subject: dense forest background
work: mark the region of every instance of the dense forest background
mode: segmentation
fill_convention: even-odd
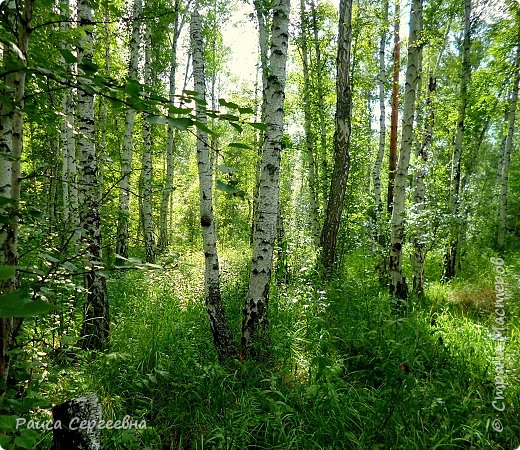
[[[56,418],[58,404],[95,393],[105,420],[131,419],[126,426],[93,431],[91,448],[126,449],[227,448],[304,449],[423,449],[446,448],[509,449],[519,447],[520,425],[520,155],[516,116],[520,78],[520,6],[518,1],[360,0],[259,0],[247,1],[202,0],[2,0],[0,8],[0,448],[12,449],[58,448],[51,427],[37,427]],[[252,47],[255,75],[247,76]]]

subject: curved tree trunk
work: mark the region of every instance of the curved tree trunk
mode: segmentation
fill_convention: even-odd
[[[267,128],[263,145],[258,200],[258,215],[254,232],[252,265],[249,280],[249,288],[245,302],[242,329],[242,354],[253,353],[252,344],[262,346],[267,340],[266,332],[270,282],[272,270],[273,254],[279,203],[279,173],[283,128],[287,54],[288,48],[288,35],[290,0],[275,0],[272,8],[273,12],[269,72],[265,94],[266,110],[265,115]]]
[[[402,249],[404,238],[404,224],[407,178],[413,140],[413,129],[417,90],[419,78],[420,51],[422,53],[422,46],[419,40],[422,29],[422,0],[413,0],[410,15],[410,35],[408,49],[408,57],[406,75],[406,86],[403,110],[401,146],[395,182],[395,188],[391,222],[391,242],[389,268],[390,274],[390,295],[404,299],[409,295],[407,285],[402,273]]]
[[[339,6],[340,10],[338,32],[337,75],[336,87],[337,97],[335,121],[334,146],[334,167],[332,175],[325,220],[321,236],[322,252],[322,264],[326,270],[331,270],[337,263],[337,241],[343,208],[350,165],[350,156],[351,114],[352,96],[350,82],[350,61],[351,39],[352,0],[341,0]]]

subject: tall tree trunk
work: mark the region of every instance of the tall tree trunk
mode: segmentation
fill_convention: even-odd
[[[505,141],[503,163],[500,184],[499,219],[499,224],[497,240],[498,248],[503,251],[505,240],[506,223],[507,213],[508,187],[509,173],[514,132],[520,80],[520,30],[517,39],[517,51],[514,64],[515,73],[511,90],[509,106],[508,105],[507,132],[507,136]],[[517,22],[517,26],[520,28],[520,22]]]
[[[418,140],[416,144],[416,154],[419,166],[414,176],[414,195],[413,199],[415,212],[417,216],[413,240],[414,251],[412,259],[413,273],[413,289],[418,295],[422,295],[424,291],[424,266],[426,254],[426,243],[424,238],[426,221],[425,213],[426,199],[426,193],[425,178],[427,174],[428,154],[431,145],[433,133],[434,119],[433,96],[436,89],[436,77],[434,71],[435,69],[430,67],[430,72],[425,104],[425,112],[424,127],[421,141]]]
[[[272,7],[273,11],[269,71],[265,93],[266,110],[265,115],[267,128],[263,145],[258,200],[258,215],[254,232],[252,265],[249,280],[249,288],[245,302],[242,329],[242,354],[254,353],[253,345],[260,347],[267,342],[267,318],[270,282],[272,270],[273,251],[276,232],[276,226],[279,210],[279,174],[283,128],[287,54],[288,48],[288,35],[290,0],[275,0]]]
[[[471,0],[464,0],[464,26],[462,56],[459,106],[452,161],[450,191],[450,206],[451,212],[448,247],[444,257],[444,268],[443,279],[446,281],[454,277],[456,272],[459,249],[459,241],[460,227],[459,222],[460,200],[461,164],[461,160],[463,148],[465,127],[465,122],[468,99],[468,87],[470,82],[471,70],[470,52],[471,48],[471,15],[472,5]]]
[[[152,167],[153,167],[152,154],[152,142],[151,123],[143,116],[143,142],[144,146],[141,163],[141,170],[139,187],[140,193],[140,215],[142,219],[146,261],[150,263],[155,263],[155,242],[153,216]],[[151,36],[151,24],[146,24],[145,40],[144,84],[149,87],[152,85]]]
[[[394,199],[394,190],[397,165],[397,151],[398,129],[399,101],[399,84],[400,62],[400,0],[395,0],[394,36],[393,65],[392,93],[391,112],[390,146],[389,151],[389,173],[387,199],[387,211],[391,216],[392,212]]]
[[[5,122],[2,126],[0,141],[0,152],[9,159],[1,164],[2,173],[0,177],[1,185],[1,195],[11,198],[9,206],[13,212],[18,211],[20,206],[21,180],[21,159],[23,147],[24,102],[26,77],[25,68],[27,63],[28,47],[34,0],[25,0],[23,6],[16,4],[20,9],[20,23],[17,32],[17,44],[20,55],[16,64],[20,70],[12,75],[6,76],[5,94],[10,95],[13,101],[12,106],[7,102],[2,102],[2,115],[5,115]],[[6,381],[9,370],[9,352],[14,342],[22,323],[21,319],[0,318],[0,378]],[[14,213],[0,237],[2,246],[1,259],[2,264],[16,266],[19,258],[18,249],[19,218]],[[17,277],[13,276],[0,284],[1,293],[5,294],[14,290],[17,284]],[[14,56],[10,51],[6,51],[3,56],[6,64]],[[8,4],[6,8],[14,8],[13,4]]]
[[[94,99],[92,94],[80,90],[78,97],[78,112],[77,116],[78,134],[78,145],[81,156],[80,164],[81,170],[81,188],[83,201],[80,216],[81,220],[82,238],[85,242],[90,260],[87,264],[91,271],[85,276],[87,292],[84,308],[84,318],[82,332],[82,347],[86,349],[102,349],[108,347],[109,331],[109,308],[105,278],[98,273],[94,268],[101,260],[102,243],[101,238],[101,201],[102,187],[99,183],[98,172],[98,162],[94,137]],[[89,0],[79,0],[77,5],[78,9],[78,21],[85,33],[78,48],[78,61],[92,62],[93,52],[92,28],[93,24],[93,12]]]
[[[116,253],[124,257],[128,257],[129,217],[130,178],[132,169],[134,121],[135,112],[132,108],[128,108],[126,114],[123,144],[123,152],[121,166],[121,177],[119,185],[120,190],[119,197],[119,204],[117,234]],[[138,80],[138,69],[140,40],[140,18],[142,11],[142,0],[134,0],[133,18],[132,33],[130,43],[130,54],[128,75],[130,80]]]
[[[404,237],[404,224],[407,178],[413,140],[413,128],[416,99],[416,93],[420,74],[419,73],[420,54],[422,50],[422,45],[419,40],[422,29],[422,0],[413,0],[410,15],[410,29],[408,49],[408,57],[406,75],[406,84],[402,123],[402,138],[395,183],[395,188],[391,222],[391,242],[389,268],[390,274],[390,295],[404,299],[409,295],[407,285],[402,273],[402,249]]]
[[[329,184],[329,175],[327,153],[328,146],[327,139],[326,113],[323,74],[323,66],[320,42],[319,37],[319,30],[316,7],[314,0],[310,0],[310,4],[315,58],[317,85],[316,84],[320,137],[319,135],[320,148],[319,159],[321,163],[321,177],[318,172],[317,174],[320,181],[322,197],[322,205],[324,211],[327,205],[327,199]]]
[[[253,2],[257,19],[259,31],[258,37],[259,39],[260,61],[262,78],[262,100],[260,108],[261,116],[261,122],[265,124],[266,116],[266,92],[269,67],[268,54],[269,41],[267,19],[266,9],[263,0],[254,0]],[[259,132],[260,138],[258,141],[258,156],[255,174],[255,186],[253,196],[253,205],[252,220],[250,238],[250,244],[253,245],[255,229],[258,217],[258,198],[262,156],[262,150],[265,137],[263,132]]]
[[[166,170],[164,186],[161,195],[161,206],[159,220],[159,236],[157,246],[160,251],[164,250],[169,244],[170,239],[169,232],[169,224],[171,211],[170,202],[174,188],[173,182],[174,174],[174,151],[176,144],[176,130],[169,124],[167,130],[166,157]],[[174,7],[176,13],[173,22],[173,31],[170,62],[169,87],[169,100],[173,105],[175,100],[176,80],[177,68],[178,64],[177,59],[177,46],[179,37],[183,23],[180,19],[180,6],[181,0],[176,0]],[[171,112],[168,116],[172,117]]]
[[[374,190],[374,198],[376,238],[379,247],[378,249],[380,261],[378,265],[379,277],[381,283],[387,276],[387,259],[384,255],[385,241],[385,236],[382,200],[381,195],[381,185],[380,174],[385,151],[386,135],[386,113],[385,90],[386,74],[385,53],[387,37],[388,7],[388,1],[384,0],[382,7],[382,21],[379,48],[379,75],[378,79],[380,115],[379,122],[379,142],[378,151],[372,174]]]
[[[343,210],[350,164],[351,109],[352,101],[350,64],[352,5],[352,0],[340,0],[339,11],[336,94],[337,93],[335,121],[334,148],[335,158],[325,219],[321,237],[322,251],[322,264],[326,270],[331,270],[337,262],[337,242],[341,218]]]
[[[215,346],[220,360],[223,360],[236,353],[230,329],[224,311],[221,300],[219,263],[216,240],[212,200],[213,194],[213,174],[210,163],[210,157],[207,133],[199,128],[197,132],[197,154],[200,194],[200,222],[202,229],[205,260],[205,302]],[[196,2],[191,18],[191,49],[193,65],[194,89],[200,99],[205,99],[204,49],[201,27],[201,20]],[[197,103],[196,108],[197,120],[203,124],[207,125],[207,115],[204,107]]]
[[[310,95],[311,89],[309,75],[309,61],[307,43],[308,33],[307,21],[305,7],[305,0],[301,0],[300,8],[301,30],[300,40],[303,68],[303,98],[305,144],[307,157],[308,173],[307,177],[309,193],[309,213],[311,233],[313,241],[317,248],[319,245],[319,230],[318,211],[316,195],[316,180],[314,151],[315,145],[315,139],[311,127],[312,118],[311,111],[311,102]]]

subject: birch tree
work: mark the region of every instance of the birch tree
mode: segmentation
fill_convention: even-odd
[[[143,230],[146,260],[148,263],[155,263],[155,243],[152,201],[152,135],[151,124],[144,113],[142,128],[143,132],[143,142],[144,146],[141,163],[141,171],[139,183],[140,201],[140,214]],[[144,84],[149,87],[152,85],[151,36],[151,23],[146,24],[145,39]]]
[[[410,15],[410,27],[406,76],[405,93],[403,109],[401,145],[395,181],[395,187],[391,221],[391,241],[389,267],[390,275],[390,295],[404,299],[409,295],[407,285],[402,273],[402,249],[404,240],[406,188],[408,172],[413,140],[413,129],[416,100],[416,93],[420,74],[419,71],[420,55],[422,48],[420,41],[420,35],[422,28],[422,0],[413,0]]]
[[[124,257],[128,257],[129,210],[130,182],[130,178],[132,171],[134,120],[135,112],[130,106],[126,112],[123,145],[123,152],[121,166],[121,174],[119,186],[119,204],[117,234],[116,253]],[[138,80],[139,49],[141,40],[140,33],[140,18],[142,11],[142,0],[134,0],[132,30],[130,42],[130,54],[128,66],[128,76],[130,80]]]
[[[460,225],[459,227],[460,194],[461,172],[461,160],[463,149],[468,99],[468,89],[471,77],[471,63],[470,59],[471,43],[471,22],[472,0],[464,0],[463,31],[461,72],[458,113],[455,135],[451,168],[450,195],[450,222],[448,247],[444,257],[444,265],[443,280],[449,280],[455,276],[458,259]]]
[[[265,91],[265,123],[267,127],[263,144],[258,199],[258,214],[253,239],[253,253],[248,292],[245,302],[242,329],[242,354],[253,352],[252,345],[261,345],[266,342],[267,317],[274,245],[279,205],[279,176],[281,144],[283,132],[284,104],[288,42],[288,35],[290,0],[274,0],[272,9],[271,43],[269,61],[269,74]]]
[[[322,264],[326,270],[332,269],[337,261],[337,242],[341,218],[343,210],[350,163],[351,112],[352,100],[350,73],[350,65],[352,6],[352,0],[340,0],[338,35],[337,65],[335,131],[334,136],[334,164],[324,224],[321,237],[322,251]]]
[[[397,163],[398,126],[399,104],[399,85],[400,63],[400,0],[395,0],[394,29],[393,69],[391,107],[390,143],[389,154],[389,172],[387,198],[387,210],[390,215],[392,214]]]
[[[216,242],[215,225],[213,210],[213,174],[210,162],[210,151],[207,133],[198,127],[197,132],[197,157],[199,184],[200,222],[202,229],[205,264],[205,303],[214,343],[220,360],[224,360],[235,353],[235,350],[230,328],[225,315],[221,299],[219,262]],[[193,67],[194,89],[199,99],[205,100],[206,94],[204,66],[204,47],[201,26],[201,20],[196,1],[191,17],[191,23],[190,32]],[[207,115],[204,107],[197,103],[196,108],[197,120],[205,126],[207,123]]]
[[[381,31],[379,45],[379,74],[378,79],[379,101],[380,114],[379,121],[379,140],[378,151],[372,174],[374,193],[374,199],[376,238],[380,253],[384,251],[383,208],[382,203],[380,174],[385,152],[386,136],[386,102],[385,93],[386,73],[385,54],[387,37],[388,7],[388,1],[384,0],[382,6]],[[379,272],[379,277],[381,281],[385,278],[386,264],[387,259],[382,255],[378,266]]]
[[[101,188],[98,176],[98,162],[94,137],[94,98],[89,89],[80,89],[78,97],[77,119],[78,135],[78,148],[81,156],[80,161],[82,205],[80,217],[81,223],[81,236],[86,246],[88,256],[90,260],[87,264],[90,270],[85,276],[87,292],[84,307],[84,318],[82,330],[82,347],[86,349],[103,349],[108,345],[109,331],[109,308],[105,278],[94,269],[100,264],[102,244],[101,233]],[[79,0],[77,5],[78,13],[78,21],[85,34],[78,45],[78,60],[79,68],[86,64],[92,64],[93,50],[93,11],[89,0]]]
[[[509,173],[511,161],[511,153],[513,145],[513,139],[515,127],[516,113],[520,80],[520,19],[520,13],[517,13],[517,27],[519,27],[519,33],[517,37],[517,51],[513,67],[514,73],[507,115],[507,133],[505,141],[504,150],[503,161],[500,179],[499,216],[499,224],[497,242],[499,249],[503,249],[505,238],[507,211],[508,189]]]
[[[167,130],[166,153],[166,170],[164,186],[161,195],[161,206],[159,220],[159,235],[157,245],[158,250],[163,250],[169,245],[169,236],[170,204],[173,191],[174,173],[174,151],[176,144],[176,139],[177,133],[172,125],[168,125]],[[176,83],[177,65],[178,67],[177,54],[177,50],[179,37],[184,24],[184,15],[181,19],[181,0],[176,0],[174,4],[174,9],[175,13],[172,26],[172,33],[169,80],[169,88],[168,99],[173,104],[175,100]]]
[[[311,234],[315,245],[319,247],[319,227],[318,212],[316,192],[317,180],[315,166],[315,139],[314,134],[311,128],[312,119],[311,110],[311,100],[310,96],[311,92],[308,46],[307,42],[308,38],[308,30],[305,4],[305,0],[301,0],[300,5],[300,22],[301,20],[300,46],[303,69],[303,102],[304,122],[305,146],[307,157],[308,171],[307,182],[309,190],[309,210]]]

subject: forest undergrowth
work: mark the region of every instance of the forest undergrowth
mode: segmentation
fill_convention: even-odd
[[[508,285],[507,322],[505,409],[501,413],[491,406],[496,394],[493,331],[495,315],[492,265],[485,254],[471,255],[467,270],[449,284],[429,283],[424,298],[412,298],[398,310],[378,283],[373,260],[365,257],[365,249],[347,256],[341,276],[325,282],[303,252],[297,257],[299,270],[292,270],[289,283],[274,286],[270,312],[271,359],[260,362],[235,360],[224,365],[218,364],[203,304],[202,259],[198,253],[163,258],[161,270],[134,270],[114,275],[108,280],[113,318],[111,349],[106,353],[60,352],[53,357],[38,384],[43,397],[55,404],[93,391],[99,395],[107,421],[129,416],[134,420],[146,420],[146,429],[104,430],[106,449],[179,449],[183,448],[260,449],[429,449],[444,448],[515,449],[520,435],[519,330],[518,279]],[[236,336],[240,329],[239,319],[247,284],[246,250],[223,251],[223,296]],[[511,281],[520,274],[520,259],[513,254],[506,262]],[[428,272],[434,274],[441,266],[441,255],[431,254]],[[51,431],[39,435],[39,448],[49,448]],[[493,431],[499,419],[503,431]]]

